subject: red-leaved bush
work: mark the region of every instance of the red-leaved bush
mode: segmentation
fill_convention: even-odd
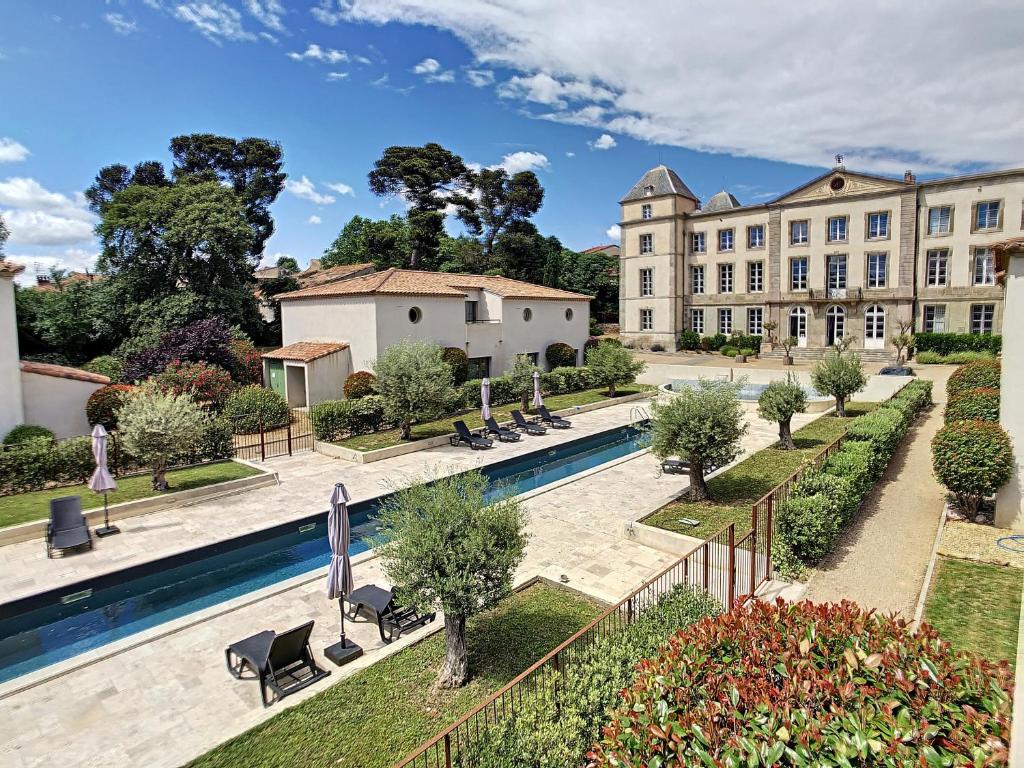
[[[236,384],[241,386],[250,385],[263,385],[263,362],[261,354],[249,340],[233,340],[230,345],[233,360],[232,377]]]
[[[367,371],[356,371],[347,377],[343,386],[343,391],[347,399],[359,399],[374,394],[377,380],[375,375]]]
[[[87,400],[85,409],[87,418],[91,425],[101,424],[108,430],[116,429],[117,423],[117,411],[124,402],[126,398],[135,388],[125,384],[112,384],[100,388],[94,391]]]
[[[175,395],[187,394],[198,404],[218,409],[222,406],[235,387],[229,373],[221,367],[201,362],[184,362],[175,360],[168,364],[165,371],[154,377],[156,384],[163,392]]]
[[[658,657],[641,661],[635,678],[589,756],[593,766],[868,765],[1006,765],[1010,730],[1012,674],[1006,661],[996,665],[950,648],[928,624],[911,633],[904,621],[878,616],[844,600],[841,605],[780,602],[774,605],[758,601],[727,614],[702,620],[674,635]]]

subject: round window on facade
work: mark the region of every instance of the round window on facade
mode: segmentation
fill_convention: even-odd
[[[566,321],[572,321],[574,313],[573,312],[572,308],[566,308],[565,313],[565,317]]]
[[[418,323],[422,318],[422,312],[420,308],[415,306],[410,308],[408,315],[410,322],[414,324]]]
[[[523,313],[523,320],[528,323],[532,318],[532,309],[528,308],[524,308]]]
[[[837,176],[831,179],[830,188],[834,191],[838,191],[842,190],[845,186],[845,180],[842,176]]]

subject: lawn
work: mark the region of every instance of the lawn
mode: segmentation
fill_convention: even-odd
[[[469,661],[472,679],[465,687],[454,691],[435,688],[434,679],[443,657],[444,637],[443,631],[378,662],[220,746],[189,764],[192,768],[217,768],[250,766],[290,768],[339,767],[386,768],[519,674],[543,655],[592,620],[601,611],[597,605],[572,592],[540,583],[512,596],[499,607],[468,622]]]
[[[773,446],[759,451],[732,468],[710,480],[708,484],[713,502],[675,502],[664,507],[641,521],[645,524],[691,536],[710,537],[730,523],[736,523],[736,536],[741,537],[749,531],[752,505],[797,470],[803,462],[811,458],[844,433],[849,422],[854,418],[873,409],[876,404],[859,402],[847,404],[847,417],[822,416],[793,433],[797,450],[785,451]],[[698,519],[701,523],[695,527],[682,524],[678,518]]]
[[[81,495],[83,510],[103,507],[103,497],[83,485],[67,486],[0,497],[0,528],[49,517],[48,501],[62,496]],[[167,477],[171,487],[170,492],[188,490],[259,474],[260,470],[232,461],[222,461],[168,472]],[[159,495],[152,490],[150,474],[144,474],[117,479],[118,489],[108,494],[108,500],[110,504],[136,500]]]
[[[937,564],[931,592],[926,603],[925,620],[936,628],[944,639],[960,649],[971,651],[992,661],[1008,660],[1013,667],[1017,648],[1017,636],[1024,571],[1009,567],[956,559],[940,558]]]
[[[484,426],[478,408],[432,421],[413,425],[412,436],[414,440],[446,435],[453,433],[452,422],[461,418],[471,430]],[[390,429],[370,434],[358,435],[335,442],[338,446],[360,451],[370,451],[402,444],[398,429]],[[544,403],[551,411],[585,405],[609,400],[604,387],[546,397]],[[511,410],[521,408],[519,403],[491,407],[492,415],[498,423],[511,420]],[[635,394],[644,388],[640,386],[631,385],[617,389],[616,397]]]

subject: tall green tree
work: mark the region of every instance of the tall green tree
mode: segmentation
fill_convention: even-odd
[[[472,177],[478,196],[475,207],[462,210],[460,217],[472,234],[480,236],[485,257],[491,258],[497,236],[513,223],[526,221],[539,210],[543,202],[544,191],[536,175],[531,171],[524,171],[511,175],[503,168],[481,170]]]
[[[434,418],[441,415],[452,398],[453,378],[452,368],[445,361],[441,347],[423,340],[405,340],[387,347],[371,365],[372,371],[377,378],[377,390],[384,402],[385,413],[391,422],[399,424],[401,439],[407,440],[412,438],[412,425],[414,421]]]
[[[456,237],[444,235],[439,246],[437,271],[455,273],[501,273],[500,269],[491,268],[484,256],[483,247],[479,241],[475,238],[464,235]]]
[[[10,233],[8,228],[2,217],[0,217],[0,259],[2,259],[4,254],[6,243],[9,237]]]
[[[475,206],[470,196],[473,190],[473,175],[459,156],[437,143],[428,143],[421,147],[411,146],[391,146],[386,149],[368,176],[370,190],[380,196],[402,195],[411,206],[407,215],[411,231],[411,267],[428,266],[435,263],[440,240],[443,233],[444,213],[447,206],[453,206],[463,215]]]
[[[324,268],[347,264],[373,263],[377,269],[402,268],[411,266],[412,238],[409,222],[403,216],[395,215],[383,220],[373,220],[357,215],[352,217],[324,253],[321,262]]]
[[[561,259],[560,284],[552,287],[558,287],[594,296],[591,306],[591,314],[605,322],[618,316],[619,278],[619,259],[615,256],[603,252],[581,253],[563,250]]]
[[[550,270],[546,269],[550,262],[561,257],[562,243],[555,237],[543,237],[533,223],[526,220],[512,222],[497,236],[491,261],[496,269],[504,276],[543,285],[546,272],[552,273],[552,277],[557,278],[558,269]]]

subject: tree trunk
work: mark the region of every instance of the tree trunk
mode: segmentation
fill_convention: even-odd
[[[521,411],[527,411],[529,407],[529,396],[525,391],[521,395]]]
[[[704,476],[703,463],[698,461],[691,460],[689,474],[690,487],[689,492],[689,500],[694,501],[701,501],[709,499],[709,491]]]
[[[616,395],[615,382],[613,381],[609,383],[608,396],[611,397],[615,397]]]
[[[786,419],[779,422],[779,433],[781,448],[784,450],[794,450],[796,447],[792,437],[791,428],[791,419]]]
[[[846,417],[845,402],[845,397],[839,396],[835,396],[836,408],[836,416],[841,417]]]
[[[458,688],[465,684],[468,678],[468,665],[466,641],[466,618],[462,616],[445,615],[445,657],[439,675],[438,682],[441,687],[448,688]]]
[[[400,429],[400,439],[405,440],[412,440],[411,429],[412,424],[411,420],[406,419],[401,422]]]
[[[166,467],[162,466],[154,467],[152,471],[152,487],[154,491],[166,491],[169,487],[166,477]]]

